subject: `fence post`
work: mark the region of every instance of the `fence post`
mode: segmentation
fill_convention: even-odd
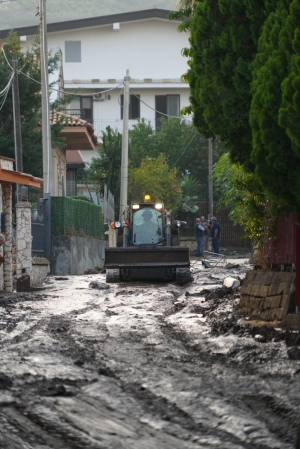
[[[52,273],[52,243],[51,222],[51,194],[49,193],[44,193],[44,201],[43,199],[44,205],[44,249],[45,247],[44,255],[48,260],[50,264],[50,269]]]

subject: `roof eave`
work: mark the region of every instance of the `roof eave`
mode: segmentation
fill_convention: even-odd
[[[62,22],[48,23],[47,28],[48,33],[72,30],[74,29],[87,28],[108,25],[115,23],[129,22],[155,18],[168,20],[168,14],[172,11],[156,8],[143,10],[124,13],[80,19]],[[33,26],[17,28],[15,30],[19,36],[25,36],[36,35],[36,25]],[[0,30],[0,39],[5,39],[9,33],[10,29]]]

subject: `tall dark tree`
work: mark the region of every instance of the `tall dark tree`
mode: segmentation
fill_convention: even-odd
[[[11,31],[3,48],[4,52],[0,51],[0,93],[7,85],[12,73],[12,63],[13,55],[16,54],[18,59],[19,77],[19,90],[20,106],[23,155],[23,168],[25,172],[42,177],[43,170],[42,159],[41,109],[40,61],[38,43],[31,51],[21,52],[20,40],[15,32]],[[15,159],[14,134],[13,105],[12,100],[12,89],[10,88],[6,97],[0,96],[0,151],[1,155]],[[63,145],[63,142],[58,137],[62,127],[58,124],[52,128],[53,140],[57,145]],[[49,59],[49,73],[53,73],[57,66],[58,59],[55,57]]]
[[[263,23],[276,2],[268,0],[256,2],[249,0],[197,0],[190,25],[191,35],[190,41],[191,47],[188,54],[190,68],[185,76],[191,87],[191,104],[194,115],[194,122],[199,131],[206,136],[218,136],[230,153],[232,161],[242,163],[250,169],[254,167],[250,160],[252,145],[251,129],[249,125],[249,112],[251,100],[252,62],[257,50],[257,44]]]
[[[251,158],[255,165],[256,171],[270,199],[276,200],[276,204],[287,206],[289,210],[300,211],[300,180],[299,176],[300,160],[299,132],[296,124],[299,120],[298,112],[300,107],[299,94],[297,87],[300,71],[297,61],[299,61],[299,1],[278,0],[276,11],[269,16],[263,28],[258,47],[258,52],[253,64],[252,101],[250,115],[253,139],[253,147]]]

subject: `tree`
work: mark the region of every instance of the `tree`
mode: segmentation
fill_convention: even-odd
[[[161,154],[156,158],[151,159],[147,158],[142,161],[140,167],[129,169],[129,180],[128,191],[129,203],[134,202],[143,202],[146,194],[150,194],[152,202],[163,202],[166,208],[175,211],[177,211],[181,201],[181,190],[179,182],[176,175],[176,169],[171,169],[165,161],[164,155]]]
[[[129,131],[129,155],[131,166],[136,168],[140,166],[142,160],[148,156],[150,157],[153,153],[153,141],[154,131],[150,123],[145,121],[145,119],[140,119],[137,123],[132,130]]]
[[[116,130],[114,131],[109,125],[102,134],[102,142],[97,149],[99,156],[98,158],[93,158],[88,171],[88,175],[89,179],[97,184],[101,193],[105,192],[104,191],[105,184],[107,187],[114,196],[115,202],[115,209],[118,210],[120,197],[120,187],[121,165],[122,141],[122,135]]]
[[[170,119],[168,121],[163,119],[160,131],[154,132],[150,125],[141,120],[135,128],[130,131],[129,140],[129,154],[130,162],[133,167],[139,167],[140,163],[145,157],[156,158],[163,153],[168,166],[176,168],[179,179],[186,174],[198,180],[198,191],[196,194],[201,198],[207,198],[208,184],[208,142],[201,135],[193,125],[187,124],[184,120]],[[216,141],[214,147],[214,160],[216,161],[224,151],[219,141]]]
[[[274,9],[276,1],[267,0],[258,2],[250,0],[204,0],[196,2],[190,25],[191,35],[190,41],[191,47],[188,52],[190,68],[185,76],[191,87],[191,108],[194,114],[194,124],[201,133],[207,137],[218,136],[230,154],[232,161],[243,163],[249,170],[254,168],[250,158],[252,147],[252,137],[249,122],[249,113],[251,100],[252,62],[257,50],[257,44],[263,23],[270,12]]]
[[[299,1],[278,0],[276,9],[268,18],[263,28],[258,47],[258,51],[253,64],[252,103],[250,113],[250,123],[252,127],[253,141],[253,149],[250,157],[255,165],[257,174],[268,195],[275,205],[284,206],[293,211],[300,212],[300,184],[299,173],[300,165],[299,126],[299,117],[298,113],[300,105],[299,96],[299,68],[297,64],[299,60]]]
[[[197,179],[193,177],[188,175],[184,175],[182,179],[180,184],[182,191],[182,199],[181,210],[184,212],[188,212],[195,213],[197,212],[199,208],[195,203],[195,202],[198,198],[197,191],[198,193],[199,188],[199,184]]]
[[[37,176],[42,177],[43,170],[42,153],[41,110],[41,100],[39,46],[34,47],[31,51],[21,52],[20,40],[16,33],[11,31],[3,48],[5,53],[0,52],[0,93],[7,84],[12,72],[10,66],[12,66],[13,53],[17,54],[19,69],[22,69],[19,75],[19,90],[22,140],[23,154],[23,171]],[[12,89],[10,89],[6,98],[0,96],[0,108],[2,107],[0,114],[0,143],[1,155],[15,159]],[[63,127],[59,124],[51,128],[53,140],[57,145],[63,146],[63,141],[57,137]],[[52,73],[57,67],[57,57],[49,59],[49,73]]]
[[[228,153],[225,153],[214,166],[213,178],[216,190],[220,193],[219,206],[223,204],[232,207],[229,217],[233,220],[234,223],[239,224],[244,228],[245,233],[245,237],[250,239],[261,247],[263,244],[265,233],[264,227],[265,219],[268,215],[266,208],[266,198],[256,175],[252,173],[246,173],[241,164],[232,164]]]

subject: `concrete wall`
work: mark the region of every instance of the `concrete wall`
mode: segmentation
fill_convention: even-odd
[[[47,277],[50,273],[50,264],[48,260],[46,258],[42,257],[33,257],[32,259],[31,280],[31,286],[37,286],[41,284]]]
[[[104,248],[106,243],[104,240],[96,239],[90,237],[68,236],[52,237],[52,272],[56,275],[77,275],[82,274],[87,270],[96,267],[103,267],[104,261]]]

